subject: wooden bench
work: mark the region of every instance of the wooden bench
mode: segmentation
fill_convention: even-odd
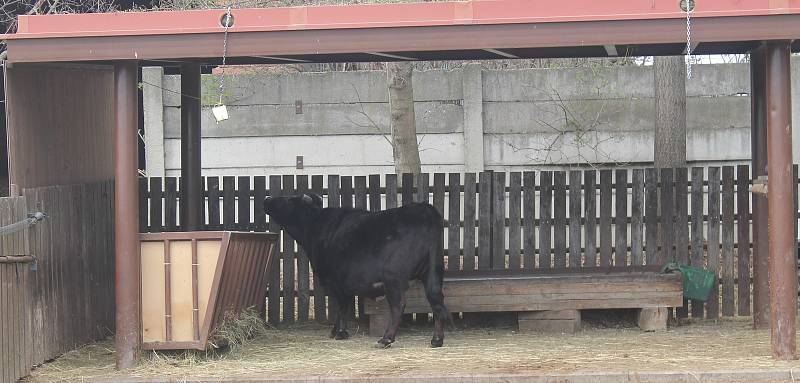
[[[640,309],[637,322],[643,330],[652,331],[666,329],[667,307],[681,307],[683,302],[681,274],[661,274],[650,271],[583,272],[540,274],[479,273],[446,275],[444,285],[445,302],[451,312],[518,312],[519,331],[562,332],[576,332],[580,327],[580,309],[620,309],[627,308]],[[365,313],[370,317],[370,335],[382,336],[387,322],[388,306],[383,298],[365,301]],[[414,281],[406,294],[407,302],[405,313],[429,313],[430,309],[421,284]]]

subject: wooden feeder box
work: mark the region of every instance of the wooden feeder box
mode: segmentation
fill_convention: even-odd
[[[239,313],[250,307],[263,307],[271,263],[278,236],[273,233],[227,232],[171,232],[140,234],[142,348],[148,350],[183,349],[206,350],[209,344],[209,335],[221,322],[226,313]]]

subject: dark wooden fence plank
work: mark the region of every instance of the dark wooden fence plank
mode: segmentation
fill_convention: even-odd
[[[164,182],[165,186],[164,211],[164,217],[165,229],[168,231],[175,231],[179,230],[177,217],[178,207],[178,193],[177,188],[178,182],[175,177],[166,177]],[[217,184],[217,195],[219,195],[219,187]]]
[[[253,179],[253,231],[261,232],[266,230],[266,214],[263,205],[266,195],[266,176],[255,176]]]
[[[582,239],[581,232],[582,206],[581,202],[582,192],[582,173],[579,171],[569,171],[569,180],[569,259],[568,263],[570,268],[577,268],[582,266]]]
[[[596,193],[597,189],[596,180],[596,170],[588,170],[584,172],[584,200],[585,234],[586,239],[585,252],[585,258],[584,267],[596,267],[598,263],[597,248],[597,226],[596,222],[597,214],[597,198]]]
[[[443,218],[446,217],[445,212],[446,180],[446,176],[443,172],[434,174],[433,193],[433,205],[442,216]],[[443,228],[442,237],[439,246],[439,254],[444,255],[444,243],[446,235]]]
[[[653,265],[657,264],[658,258],[658,227],[659,223],[658,208],[659,204],[658,197],[658,170],[653,168],[649,168],[645,170],[645,187],[646,191],[645,208],[645,219],[646,223],[645,234],[645,243],[646,261],[647,265]]]
[[[627,250],[628,243],[627,238],[627,199],[628,195],[627,182],[627,170],[623,169],[617,169],[615,173],[615,179],[616,183],[615,188],[615,221],[614,219],[615,234],[614,266],[621,267],[626,266],[628,257]]]
[[[298,246],[297,265],[297,317],[298,321],[308,321],[310,310],[310,291],[311,287],[310,266],[308,257],[304,250]],[[296,193],[299,194],[309,192],[309,180],[307,175],[298,175],[296,178]]]
[[[676,168],[674,173],[675,181],[675,238],[676,247],[675,252],[676,259],[679,264],[689,264],[688,246],[689,242],[688,209],[688,170],[685,168]],[[689,314],[688,308],[689,304],[688,300],[684,300],[684,305],[676,309],[676,318],[687,318]]]
[[[382,210],[382,204],[381,181],[381,176],[377,174],[369,175],[369,184],[368,188],[369,198],[369,211],[376,212]]]
[[[750,286],[751,274],[750,259],[751,255],[750,242],[750,195],[749,191],[750,177],[749,166],[745,165],[741,165],[737,167],[737,215],[738,219],[737,228],[738,258],[737,262],[738,274],[738,300],[737,304],[739,316],[749,316],[751,312],[750,307]]]
[[[393,174],[388,174],[385,176],[386,186],[386,204],[385,208],[390,209],[398,207],[398,194],[397,175]]]
[[[149,179],[150,187],[150,196],[149,211],[150,221],[149,228],[150,232],[157,233],[163,231],[162,211],[162,179],[155,177]]]
[[[691,172],[691,248],[690,265],[697,267],[705,267],[704,258],[704,247],[705,239],[703,234],[704,194],[703,188],[704,174],[704,169],[700,167],[693,167]],[[692,318],[702,318],[704,315],[704,302],[697,300],[691,300]]]
[[[461,237],[460,226],[461,222],[460,173],[449,173],[448,195],[449,209],[448,214],[447,255],[448,259],[447,266],[447,270],[454,271],[460,269],[461,263]]]
[[[600,171],[600,230],[599,234],[600,244],[600,266],[604,267],[608,267],[612,265],[612,231],[611,227],[612,221],[612,170],[604,169]]]
[[[553,256],[555,268],[564,268],[567,266],[566,251],[567,245],[566,232],[567,228],[566,211],[566,173],[563,171],[556,171],[554,174],[554,214],[553,228],[554,232],[553,239],[554,249]]]
[[[280,271],[282,262],[280,255],[280,244],[276,244],[275,255],[272,259],[272,265],[268,293],[267,315],[270,323],[276,324],[280,322],[281,302],[280,304],[281,276]],[[281,195],[281,175],[273,175],[269,177],[269,186],[268,195],[272,197],[276,197]],[[270,218],[268,226],[270,232],[279,233],[283,233],[275,220]]]
[[[403,205],[406,205],[414,201],[414,180],[416,177],[411,173],[404,173],[401,177],[401,199],[400,203]]]
[[[644,264],[643,251],[643,233],[644,191],[644,169],[632,169],[632,176],[631,205],[631,263],[635,266],[640,266]]]
[[[236,189],[236,177],[232,176],[223,176],[223,229],[232,231],[237,229],[236,226]]]
[[[462,270],[476,270],[476,243],[475,239],[476,231],[476,210],[477,186],[475,173],[465,173],[464,182],[464,225],[463,240],[463,255]]]
[[[220,211],[220,200],[219,177],[206,177],[206,187],[208,195],[207,199],[208,209],[208,226],[210,230],[221,230]]]
[[[720,167],[708,167],[708,219],[707,260],[708,270],[715,273],[719,276],[720,234]],[[717,283],[711,292],[711,296],[706,303],[708,318],[715,319],[719,317],[719,286]]]
[[[252,231],[251,215],[251,211],[250,194],[251,196],[250,180],[250,176],[238,176],[237,205],[238,214],[236,228],[241,231]]]
[[[722,170],[723,178],[722,201],[722,217],[723,221],[722,232],[722,310],[723,316],[735,316],[734,272],[734,234],[735,236],[734,221],[735,216],[734,209],[735,198],[734,193],[734,168],[731,166],[724,166]]]
[[[536,173],[531,171],[523,172],[523,211],[522,216],[524,220],[523,236],[524,256],[523,263],[525,269],[531,270],[535,268],[536,264],[536,233],[535,224],[536,214],[535,201],[536,179]]]
[[[295,252],[294,239],[284,229],[282,239],[282,251],[281,256],[282,260],[283,286],[282,292],[283,296],[283,321],[286,323],[294,322],[295,318],[296,299],[295,296],[296,289],[295,285],[296,281],[295,272]],[[282,180],[281,196],[291,196],[295,194],[294,179],[294,175],[283,175]]]
[[[341,185],[340,189],[341,207],[348,208],[354,208],[354,203],[353,199],[354,195],[353,181],[353,177],[349,176],[342,176],[340,179]],[[351,320],[355,318],[355,298],[354,297],[343,303],[347,308],[348,314]],[[342,304],[342,301],[337,303]]]
[[[492,233],[491,229],[492,191],[492,172],[481,172],[479,176],[479,209],[478,216],[479,220],[478,235],[478,270],[488,270],[491,266],[491,237]]]
[[[522,263],[521,250],[521,225],[522,173],[518,172],[511,172],[509,175],[509,195],[508,199],[509,215],[509,241],[508,245],[509,255],[509,268],[515,270],[520,269]]]
[[[150,201],[149,197],[143,200],[140,199],[139,208],[139,232],[149,232],[149,201]],[[139,195],[144,196],[149,196],[148,187],[148,180],[145,178],[139,178],[138,183]]]
[[[539,229],[539,268],[546,269],[551,268],[552,256],[551,242],[552,236],[552,215],[553,211],[552,207],[553,193],[553,173],[549,171],[544,171],[540,173],[540,187],[539,220],[540,224]]]
[[[492,204],[491,211],[491,247],[492,269],[506,269],[506,254],[505,227],[506,209],[505,186],[505,172],[492,172],[492,181],[491,200]]]
[[[353,178],[354,182],[354,207],[357,209],[367,210],[367,180],[366,176],[356,176]],[[355,297],[357,301],[358,319],[360,323],[368,323],[368,319],[364,312],[364,297],[360,296]]]
[[[414,199],[417,202],[430,202],[430,179],[428,173],[419,173],[415,178],[416,191]]]
[[[660,266],[675,259],[674,256],[675,233],[674,228],[674,171],[670,168],[665,169],[660,169],[661,176],[660,180],[661,198],[661,227],[660,244],[661,250],[657,261]]]
[[[319,278],[314,272],[313,275],[314,316],[316,321],[321,322],[326,322],[328,317],[327,314],[327,309],[326,294]],[[311,191],[319,196],[323,196],[323,191],[324,177],[321,175],[315,175],[311,177]]]

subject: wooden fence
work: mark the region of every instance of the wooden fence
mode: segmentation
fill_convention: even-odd
[[[209,177],[205,179],[205,230],[281,231],[263,212],[262,202],[265,196],[289,195],[308,190],[323,196],[328,206],[356,207],[375,211],[394,207],[413,201],[430,201],[445,217],[445,253],[448,273],[470,270],[520,269],[535,273],[556,270],[595,271],[604,269],[662,265],[669,260],[711,268],[720,275],[719,299],[712,299],[706,304],[694,301],[675,312],[677,316],[709,317],[751,315],[751,289],[750,170],[748,166],[706,168],[589,170],[585,171],[489,172],[463,174],[340,176],[277,175],[273,176]],[[307,258],[288,235],[282,234],[282,247],[271,280],[268,298],[267,315],[272,322],[327,318],[324,292],[317,288]],[[175,178],[141,179],[140,230],[153,232],[181,230],[179,216],[180,180]]]
[[[0,237],[0,255],[33,255],[34,261],[19,259],[0,263],[0,360],[0,382],[13,382],[29,373],[31,368],[78,346],[113,333],[115,312],[114,306],[113,182],[28,189],[23,192],[24,197],[0,199],[0,225],[18,221],[31,212],[44,211],[49,217],[21,234]]]

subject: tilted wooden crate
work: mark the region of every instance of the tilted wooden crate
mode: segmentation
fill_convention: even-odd
[[[203,350],[208,347],[209,336],[220,323],[227,312],[238,313],[250,307],[261,307],[264,303],[271,262],[278,235],[273,233],[223,232],[168,232],[140,234],[142,348],[152,350],[175,349],[194,349]]]

